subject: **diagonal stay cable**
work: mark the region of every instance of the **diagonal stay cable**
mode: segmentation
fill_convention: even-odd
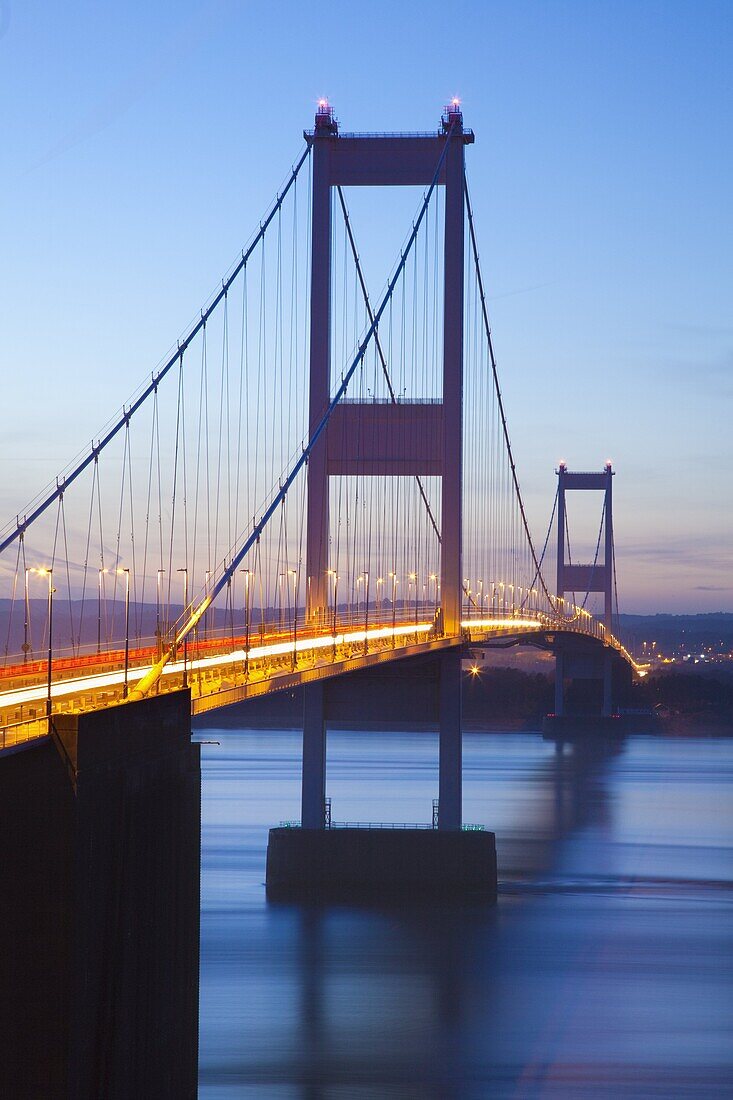
[[[503,433],[511,470],[512,479],[520,511],[522,522],[529,546],[534,565],[542,587],[551,607],[556,610],[555,600],[548,589],[542,573],[527,519],[512,450],[502,396],[500,388],[486,301],[482,274],[480,269],[477,242],[467,181],[464,176],[464,188],[470,237],[480,296],[485,331],[488,343],[491,367],[501,420]]]
[[[351,363],[321,419],[311,431],[309,440],[258,522],[254,525],[251,533],[238,551],[232,554],[229,563],[223,570],[210,591],[182,624],[176,623],[174,640],[160,659],[141,679],[130,693],[129,700],[141,699],[158,680],[165,666],[176,652],[178,647],[197,624],[251,549],[259,540],[264,529],[281,504],[302,468],[306,465],[315,446],[325,430],[331,416],[347,389],[350,381],[363,358],[405,266],[431,198],[436,187],[455,128],[455,122],[449,130],[432,179],[397,266],[388,286]]]
[[[107,445],[130,420],[133,415],[156,389],[162,379],[178,361],[227,293],[233,281],[245,266],[281,207],[310,151],[308,144],[293,169],[282,191],[277,195],[276,200],[247,249],[242,251],[241,256],[228,276],[223,280],[219,290],[183,339],[178,341],[176,349],[161,369],[152,375],[151,380],[128,408],[124,407],[121,415],[85,457],[68,473],[57,478],[55,486],[22,521],[17,517],[16,526],[0,543],[0,554],[18,538],[78,477],[98,456]]]

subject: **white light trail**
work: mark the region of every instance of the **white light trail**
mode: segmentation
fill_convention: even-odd
[[[545,624],[533,619],[507,618],[503,619],[492,618],[490,619],[469,619],[461,622],[462,629],[489,629],[504,628],[543,629]]]
[[[187,661],[188,671],[201,670],[234,663],[257,660],[270,656],[283,656],[297,652],[337,647],[355,643],[401,637],[413,634],[428,634],[433,628],[433,623],[429,622],[415,623],[353,631],[334,635],[306,636],[288,641],[253,647],[248,652],[242,648],[221,654]],[[82,695],[101,688],[113,688],[124,683],[124,671],[117,671],[64,680],[51,684],[51,699],[72,695]],[[35,686],[14,691],[0,692],[0,709],[44,701],[49,696],[46,686]],[[133,683],[151,670],[151,665],[131,667],[128,677],[128,683]],[[175,661],[167,664],[162,671],[163,676],[181,674],[184,670],[184,661]]]

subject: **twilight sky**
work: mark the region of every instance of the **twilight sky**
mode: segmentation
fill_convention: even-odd
[[[0,99],[4,105],[0,164],[0,518],[12,516],[84,446],[157,363],[210,293],[249,236],[299,151],[319,95],[329,95],[344,130],[434,129],[449,97],[461,96],[466,124],[477,133],[467,164],[510,429],[533,529],[541,542],[552,505],[558,459],[579,470],[614,462],[616,538],[621,611],[733,611],[733,178],[731,67],[733,8],[728,0],[434,2],[242,3],[224,0],[68,5],[0,0]],[[376,292],[403,238],[416,198],[377,219],[378,197],[358,202],[360,223],[368,216],[373,254],[385,260]]]

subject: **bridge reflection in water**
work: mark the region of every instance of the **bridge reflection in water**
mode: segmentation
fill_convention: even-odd
[[[560,755],[534,735],[466,733],[465,806],[470,819],[490,818],[497,832],[502,900],[498,909],[263,906],[261,881],[267,829],[273,818],[289,816],[298,801],[299,737],[293,729],[225,728],[209,717],[198,736],[221,742],[203,750],[204,827],[203,831],[201,1100],[232,1096],[322,1098],[334,1095],[440,1100],[444,1097],[599,1097],[645,1100],[652,1095],[726,1096],[731,1080],[724,1023],[730,1020],[726,962],[731,946],[729,888],[723,885],[733,837],[719,828],[733,778],[730,743],[667,742],[659,738],[631,738],[620,746],[574,747]],[[330,740],[330,792],[336,817],[363,818],[366,807],[389,820],[426,818],[437,781],[437,738],[424,730],[383,733],[383,729],[334,730]],[[678,806],[696,808],[680,821]]]
[[[732,840],[721,827],[733,777],[730,743],[630,739],[621,745],[578,744],[562,753],[533,735],[465,732],[465,806],[470,819],[490,818],[497,834],[502,901],[498,909],[449,905],[421,907],[266,906],[263,886],[266,833],[274,818],[292,816],[300,794],[299,702],[284,695],[256,705],[278,713],[247,725],[232,711],[201,717],[196,734],[203,746],[203,802],[199,803],[198,751],[166,740],[164,714],[154,759],[127,729],[125,762],[115,752],[113,733],[92,757],[84,735],[60,729],[69,760],[48,740],[6,758],[0,802],[7,883],[0,900],[7,943],[2,1028],[3,1079],[12,1097],[192,1097],[197,1095],[199,805],[203,805],[200,1100],[230,1096],[321,1098],[349,1090],[398,1098],[489,1095],[497,1097],[594,1095],[640,1099],[654,1094],[725,1095],[730,1085],[724,1028],[730,1009],[724,963],[730,952],[730,903],[724,884]],[[345,732],[350,684],[360,710],[359,676],[340,681],[329,740],[329,791],[337,817],[360,820],[369,812],[395,821],[428,819],[437,781],[437,737],[427,729],[436,687],[423,667],[424,703],[408,682],[402,684],[401,729],[385,734],[386,722]],[[385,667],[394,689],[379,692],[393,714],[398,671]],[[172,706],[175,696],[140,706]]]

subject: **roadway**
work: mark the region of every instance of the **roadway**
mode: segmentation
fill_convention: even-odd
[[[335,631],[332,623],[317,629],[292,624],[265,624],[245,634],[221,631],[194,638],[168,661],[154,689],[155,694],[190,688],[193,714],[238,702],[244,699],[357,670],[381,662],[472,643],[478,644],[490,637],[508,637],[561,629],[600,637],[597,621],[561,622],[537,611],[509,614],[504,610],[484,618],[472,617],[463,621],[461,634],[446,637],[439,632],[439,621],[431,607],[418,607],[408,619],[401,608],[399,620],[391,610],[339,616]],[[122,703],[138,681],[150,670],[160,654],[154,643],[129,649],[127,674],[124,648],[81,654],[58,654],[52,659],[50,696],[52,715],[83,713]],[[44,661],[24,662],[21,657],[0,669],[0,750],[48,733],[48,664]],[[608,641],[629,658],[615,638]]]

